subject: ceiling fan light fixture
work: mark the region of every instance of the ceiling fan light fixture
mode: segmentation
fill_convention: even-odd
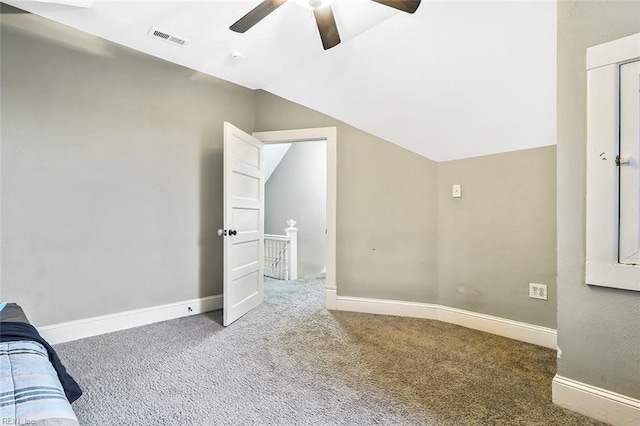
[[[329,6],[333,3],[334,0],[297,0],[299,4],[309,9],[315,10],[322,9]]]

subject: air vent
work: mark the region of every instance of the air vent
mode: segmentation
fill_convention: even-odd
[[[152,37],[163,40],[176,45],[181,46],[188,44],[188,41],[182,38],[177,37],[159,29],[152,27],[149,32],[149,35]]]

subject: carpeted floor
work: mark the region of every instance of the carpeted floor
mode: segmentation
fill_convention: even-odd
[[[336,424],[359,425],[595,425],[599,423],[553,405],[551,401],[551,380],[555,372],[555,351],[436,321],[325,311],[322,277],[291,282],[265,279],[265,303],[227,328],[221,326],[221,311],[179,319],[57,345],[58,353],[86,393],[73,406],[82,425],[243,425],[247,424],[312,425]]]

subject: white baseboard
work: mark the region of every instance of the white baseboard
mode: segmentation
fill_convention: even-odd
[[[437,319],[437,313],[438,305],[423,303],[409,302],[392,300],[364,298],[344,296],[337,296],[337,310],[375,314],[409,317],[428,319]]]
[[[474,329],[491,333],[553,349],[557,349],[557,330],[502,318],[463,310],[435,304],[364,298],[341,296],[337,296],[337,310],[409,317],[438,320]]]
[[[557,349],[557,330],[527,323],[507,319],[444,306],[440,306],[438,310],[438,320],[490,333],[533,344],[553,349]]]
[[[608,423],[615,426],[635,426],[640,425],[640,400],[632,398],[600,388],[560,376],[556,374],[552,383],[552,397],[555,404],[571,410]]]
[[[336,309],[336,305],[337,289],[335,288],[325,288],[325,306],[327,310],[334,310]]]
[[[420,318],[439,320],[551,348],[556,349],[557,334],[556,330],[510,320],[434,304],[338,296],[335,288],[325,288],[326,309]],[[41,335],[51,344],[55,344],[177,318],[215,310],[222,309],[223,295],[207,297],[84,319],[40,327],[37,327]]]
[[[37,327],[40,334],[51,344],[56,344],[116,331],[201,313],[222,309],[223,305],[223,295],[212,296],[134,310],[127,311],[46,326]]]

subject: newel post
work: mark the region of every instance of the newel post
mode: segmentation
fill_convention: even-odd
[[[298,275],[297,244],[297,235],[299,229],[295,228],[296,221],[292,219],[287,221],[288,228],[285,229],[286,234],[289,239],[288,249],[289,253],[289,279],[296,280]]]

